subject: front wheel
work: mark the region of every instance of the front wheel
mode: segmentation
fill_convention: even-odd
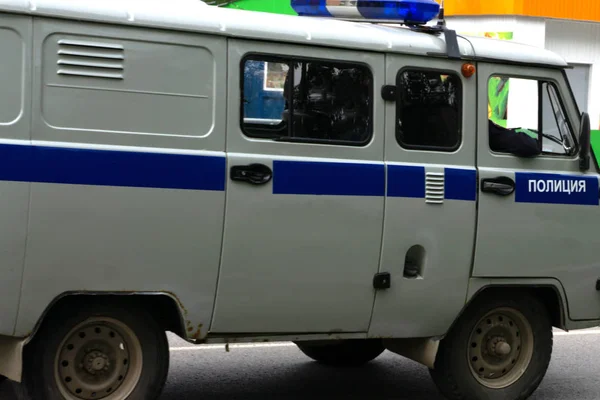
[[[357,366],[362,365],[378,357],[385,349],[380,340],[360,339],[354,340],[340,340],[320,342],[296,342],[297,346],[305,355],[322,364],[332,366]]]
[[[441,341],[434,367],[430,373],[438,388],[445,397],[452,400],[523,400],[529,398],[540,384],[550,363],[553,343],[552,334],[552,325],[546,307],[537,298],[526,293],[521,293],[503,298],[497,296],[487,296],[473,303],[459,319],[448,335]]]
[[[64,312],[49,318],[25,351],[24,388],[32,399],[65,400],[89,400],[93,399],[114,400],[148,400],[158,398],[166,381],[169,364],[169,352],[166,334],[149,314],[143,309],[127,310],[122,308],[97,305]]]

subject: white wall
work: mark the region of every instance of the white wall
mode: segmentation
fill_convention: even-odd
[[[600,23],[553,20],[546,21],[546,48],[559,54],[569,63],[578,64],[587,64],[591,66],[590,71],[590,86],[588,90],[588,110],[592,129],[600,129],[600,93],[592,88],[600,88]]]
[[[481,17],[447,17],[447,24],[449,28],[461,32],[513,32],[513,41],[540,47],[545,47],[545,37],[546,25],[543,19],[509,16],[483,16]]]

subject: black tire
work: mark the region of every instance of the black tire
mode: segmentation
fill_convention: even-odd
[[[526,400],[538,388],[546,373],[551,359],[553,344],[552,325],[548,310],[540,300],[526,292],[516,291],[508,294],[495,296],[485,294],[470,305],[440,344],[433,370],[430,370],[430,375],[441,393],[449,400]],[[506,381],[494,384],[492,379],[482,383],[473,371],[481,371],[478,367],[488,366],[493,364],[481,364],[485,362],[472,355],[479,344],[477,340],[481,326],[486,325],[492,329],[486,314],[500,309],[515,310],[525,319],[529,326],[523,333],[518,329],[512,334],[506,334],[508,338],[518,338],[513,342],[509,354],[493,355],[488,346],[479,346],[486,349],[485,355],[480,358],[498,357],[508,364],[509,374],[499,378]],[[517,324],[506,318],[502,319],[502,314],[492,314],[491,318],[497,317],[497,321],[492,323],[507,331]],[[517,368],[510,369],[510,365],[519,365],[522,362],[526,372],[519,374]],[[482,344],[491,345],[488,337],[483,331]],[[531,342],[525,336],[532,337]],[[501,327],[504,322],[506,328]],[[518,349],[522,352],[514,353]]]
[[[29,400],[26,394],[23,389],[23,386],[19,383],[6,379],[5,379],[0,382],[0,399],[13,400]]]
[[[300,351],[310,358],[322,364],[330,366],[359,366],[367,363],[378,357],[385,349],[380,340],[355,339],[351,340],[341,340],[317,342],[295,342]]]
[[[55,400],[89,398],[90,392],[78,395],[68,390],[77,390],[67,384],[61,384],[63,393],[68,392],[68,396],[62,395],[58,382],[86,382],[78,377],[91,378],[88,374],[103,374],[99,379],[106,379],[107,385],[115,385],[101,392],[104,394],[111,393],[102,400],[154,400],[160,396],[166,381],[169,367],[169,349],[166,334],[148,312],[141,308],[128,309],[118,305],[96,304],[75,309],[71,308],[55,313],[47,318],[31,343],[26,346],[24,355],[23,388],[31,399]],[[91,318],[97,318],[98,322],[81,327],[81,331],[87,332],[87,339],[77,342],[79,335],[73,336],[61,346],[71,330]],[[68,359],[74,362],[67,368],[74,368],[66,373],[60,370]],[[119,352],[119,343],[126,343],[127,352]],[[102,335],[100,344],[96,345],[91,339],[98,340],[94,334]],[[87,368],[82,367],[78,360],[87,360],[86,364]],[[104,369],[99,372],[94,369],[104,365]],[[70,354],[85,355],[83,358],[76,356]],[[72,379],[64,374],[77,376]],[[123,392],[129,385],[130,390]],[[122,379],[117,378],[121,373]]]

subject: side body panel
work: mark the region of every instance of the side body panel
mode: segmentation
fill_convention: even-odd
[[[475,116],[476,78],[464,78],[460,72],[462,63],[406,56],[389,56],[386,63],[386,84],[398,86],[397,76],[403,68],[422,71],[430,70],[451,72],[459,78],[462,86],[461,106],[458,117],[462,139],[458,148],[453,151],[406,149],[398,143],[396,130],[397,102],[388,102],[386,106],[386,145],[385,160],[387,171],[387,189],[383,249],[380,271],[391,273],[391,288],[377,292],[373,316],[369,331],[370,337],[424,337],[444,334],[464,305],[471,268],[476,216],[476,195],[475,148],[476,141]],[[421,263],[421,273],[416,277],[404,277],[405,262],[416,264]]]
[[[377,89],[383,84],[384,56],[377,54],[236,40],[231,40],[229,50],[229,82],[227,155],[229,168],[260,162],[273,170],[273,179],[260,187],[243,182],[228,181],[224,247],[212,333],[256,332],[283,333],[348,332],[366,332],[374,301],[373,278],[378,268],[382,234],[385,174],[383,163],[383,124],[382,101]],[[333,144],[289,143],[266,139],[251,139],[242,132],[240,122],[243,58],[247,53],[297,56],[306,59],[357,62],[367,66],[373,75],[373,139],[366,146],[346,146]]]
[[[555,278],[562,284],[567,298],[569,318],[573,320],[591,320],[600,318],[600,294],[596,289],[596,282],[600,277],[600,259],[597,252],[600,247],[600,237],[597,233],[600,226],[599,192],[598,175],[593,164],[591,171],[580,173],[578,157],[548,155],[526,158],[491,152],[489,144],[487,114],[480,112],[478,118],[479,139],[478,152],[479,179],[507,177],[515,181],[515,191],[506,197],[490,193],[480,193],[477,243],[473,276],[480,278],[508,277],[515,278]],[[479,98],[478,108],[483,111],[487,106],[488,79],[493,73],[534,79],[545,78],[555,82],[575,134],[579,133],[580,121],[560,71],[484,64],[479,64],[478,71]],[[537,107],[532,106],[532,113],[536,113]]]
[[[26,242],[30,187],[29,182],[17,182],[10,178],[17,168],[21,167],[11,155],[10,148],[28,146],[30,137],[31,105],[31,68],[32,18],[6,14],[0,14],[0,89],[0,224],[3,228],[0,232],[0,291],[2,298],[0,305],[0,335],[13,335],[17,316],[23,269]]]
[[[205,335],[212,313],[221,248],[225,193],[225,86],[226,40],[216,37],[36,18],[34,49],[34,92],[32,145],[19,154],[28,171],[17,179],[31,182],[31,211],[22,296],[17,327],[17,335],[27,335],[51,301],[65,291],[124,291],[169,292],[176,296],[183,308],[188,335],[197,339]]]

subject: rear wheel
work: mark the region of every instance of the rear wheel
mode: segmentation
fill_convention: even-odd
[[[449,399],[460,400],[482,399],[497,400],[523,400],[528,398],[539,386],[548,368],[552,351],[552,325],[546,308],[537,298],[525,293],[518,293],[505,298],[487,296],[473,303],[459,319],[446,338],[441,341],[434,369],[429,372],[443,395]]]
[[[318,362],[325,365],[336,366],[357,366],[362,365],[378,357],[385,349],[381,341],[377,340],[357,339],[359,340],[342,340],[318,342],[296,342],[296,344],[305,355]]]
[[[116,307],[95,305],[69,314],[61,313],[49,318],[25,351],[24,388],[33,399],[84,400],[98,399],[109,400],[148,400],[158,398],[166,381],[169,364],[169,353],[166,333],[144,309],[126,310]]]

